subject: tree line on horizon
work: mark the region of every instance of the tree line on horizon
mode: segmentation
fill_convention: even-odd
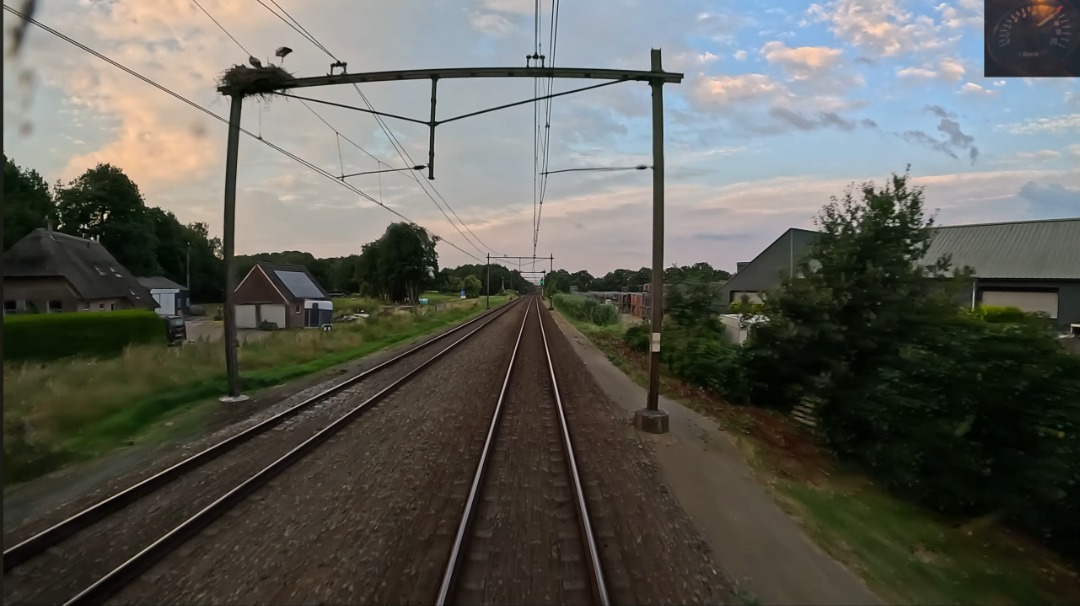
[[[220,302],[224,297],[225,270],[220,237],[211,237],[207,222],[182,223],[173,212],[148,204],[138,186],[120,168],[102,162],[65,184],[58,179],[51,188],[35,169],[21,167],[5,154],[3,190],[4,252],[35,229],[50,226],[58,232],[98,240],[119,262],[137,276],[161,276],[190,287],[194,303]],[[496,294],[504,289],[522,293],[536,291],[536,287],[518,271],[493,259],[489,268],[483,262],[440,268],[435,248],[439,239],[416,224],[391,223],[379,239],[359,246],[356,254],[332,257],[318,257],[309,252],[291,250],[235,256],[236,281],[242,280],[257,262],[303,265],[327,291],[368,296],[394,302],[413,302],[425,291],[456,292],[464,289],[470,296]],[[555,270],[546,276],[545,289],[568,293],[572,286],[582,291],[640,291],[651,279],[651,269],[644,267],[635,270],[619,268],[597,277],[586,271]],[[731,275],[706,263],[665,269],[665,281],[701,280],[724,281]],[[187,279],[190,257],[190,285]]]

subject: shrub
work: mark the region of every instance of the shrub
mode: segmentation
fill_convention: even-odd
[[[698,328],[687,328],[674,323],[665,323],[661,360],[676,377],[736,403],[744,401],[746,392],[746,382],[742,359],[743,352],[740,346],[724,342],[722,331],[709,331]]]
[[[1027,314],[1017,307],[1009,306],[989,306],[979,305],[972,312],[974,316],[990,323],[1020,323],[1026,320]]]
[[[143,310],[126,310],[103,312],[78,312],[51,314],[17,315],[5,317],[3,329],[5,361],[49,361],[72,356],[84,356],[101,358],[118,355],[129,345],[145,343],[164,343],[166,339],[165,321],[153,311]]]
[[[264,320],[258,324],[258,330],[265,331],[275,331],[279,329],[278,323]]]
[[[651,332],[650,325],[646,322],[642,322],[629,327],[623,335],[624,342],[632,349],[641,353],[645,353],[649,351],[651,339]]]
[[[553,299],[553,303],[556,309],[566,313],[576,319],[589,322],[601,326],[605,326],[617,323],[619,316],[618,309],[613,305],[603,304],[593,299],[577,295],[556,294]]]

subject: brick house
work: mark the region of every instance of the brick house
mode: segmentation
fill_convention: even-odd
[[[158,305],[149,291],[98,242],[53,231],[49,228],[38,228],[23,238],[3,255],[4,313],[50,313],[84,311],[103,311],[133,309],[156,309]]]
[[[293,328],[316,327],[331,323],[332,313],[332,303],[327,293],[304,266],[266,263],[258,263],[248,273],[236,288],[234,296],[237,328],[257,328],[264,321],[275,323],[279,328]]]

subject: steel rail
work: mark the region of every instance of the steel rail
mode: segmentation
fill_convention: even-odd
[[[514,305],[509,304],[484,313],[473,319],[418,345],[313,396],[243,431],[182,460],[171,466],[79,512],[3,551],[3,568],[6,573],[76,533],[113,514],[184,475],[219,457],[321,401],[354,386],[365,379],[464,329],[488,318],[494,318]]]
[[[610,601],[589,514],[582,484],[579,473],[563,404],[560,394],[546,334],[543,323],[543,314],[538,311],[538,315],[547,364],[557,408],[562,440],[569,474],[571,479],[582,537],[586,545],[586,551],[590,572],[590,580],[601,605],[608,606]]]
[[[132,557],[66,602],[64,606],[102,603],[122,589],[156,563],[206,527],[244,499],[346,426],[359,415],[381,401],[428,367],[494,321],[500,314],[491,314],[493,319],[475,328],[406,374],[361,403],[315,434],[174,528]],[[498,309],[503,312],[516,305],[505,305]]]
[[[436,601],[437,606],[445,606],[456,589],[464,563],[464,545],[472,529],[476,514],[480,490],[487,473],[487,469],[502,414],[508,388],[529,313],[528,309],[523,319],[489,428],[462,516]],[[539,323],[561,431],[561,441],[566,457],[568,471],[572,481],[579,526],[588,561],[591,585],[598,602],[604,606],[610,606],[610,600],[592,528],[565,415],[552,362],[539,301],[535,301],[537,317]]]
[[[451,594],[456,588],[463,563],[463,549],[466,538],[471,531],[475,517],[480,488],[487,473],[487,469],[497,430],[501,420],[502,412],[514,366],[520,347],[522,336],[532,307],[530,304],[527,309],[518,332],[513,351],[511,355],[492,419],[485,440],[466,502],[464,513],[458,527],[436,601],[437,606],[445,606]]]

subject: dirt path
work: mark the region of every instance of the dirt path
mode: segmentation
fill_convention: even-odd
[[[662,472],[675,497],[703,533],[719,566],[746,592],[764,604],[840,604],[861,605],[882,603],[856,575],[832,559],[812,542],[802,531],[775,503],[736,448],[732,440],[713,421],[662,396],[659,406],[670,414],[670,433],[659,436],[641,434],[642,439],[653,447]],[[618,369],[577,330],[558,314],[553,314],[559,326],[572,343],[573,348],[602,390],[625,410],[627,419],[646,402],[646,392]]]

